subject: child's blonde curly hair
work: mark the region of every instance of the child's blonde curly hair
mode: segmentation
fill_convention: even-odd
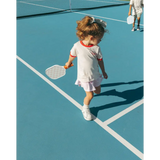
[[[95,21],[94,21],[93,17],[87,16],[85,16],[82,20],[78,21],[77,22],[77,26],[76,30],[77,30],[76,34],[80,40],[84,40],[88,35],[92,35],[94,37],[99,37],[103,36],[105,32],[108,32],[108,30],[106,30],[102,24]]]

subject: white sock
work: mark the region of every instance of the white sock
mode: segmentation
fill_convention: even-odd
[[[83,109],[89,108],[89,105],[84,104],[83,107]]]

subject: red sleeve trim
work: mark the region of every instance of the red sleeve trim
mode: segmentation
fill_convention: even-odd
[[[71,54],[71,52],[70,55],[71,57],[77,57],[72,55]]]
[[[102,61],[102,57],[101,59],[97,59],[98,61]]]

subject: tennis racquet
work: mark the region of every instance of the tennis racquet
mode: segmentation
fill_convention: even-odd
[[[52,79],[57,79],[63,77],[66,73],[66,69],[70,68],[71,67],[73,66],[73,62],[70,66],[70,67],[57,65],[54,65],[46,69],[45,72],[48,77]]]

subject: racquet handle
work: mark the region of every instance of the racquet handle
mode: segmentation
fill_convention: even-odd
[[[72,62],[71,65],[69,67],[65,66],[63,67],[66,69],[70,68],[70,67],[74,66]]]

